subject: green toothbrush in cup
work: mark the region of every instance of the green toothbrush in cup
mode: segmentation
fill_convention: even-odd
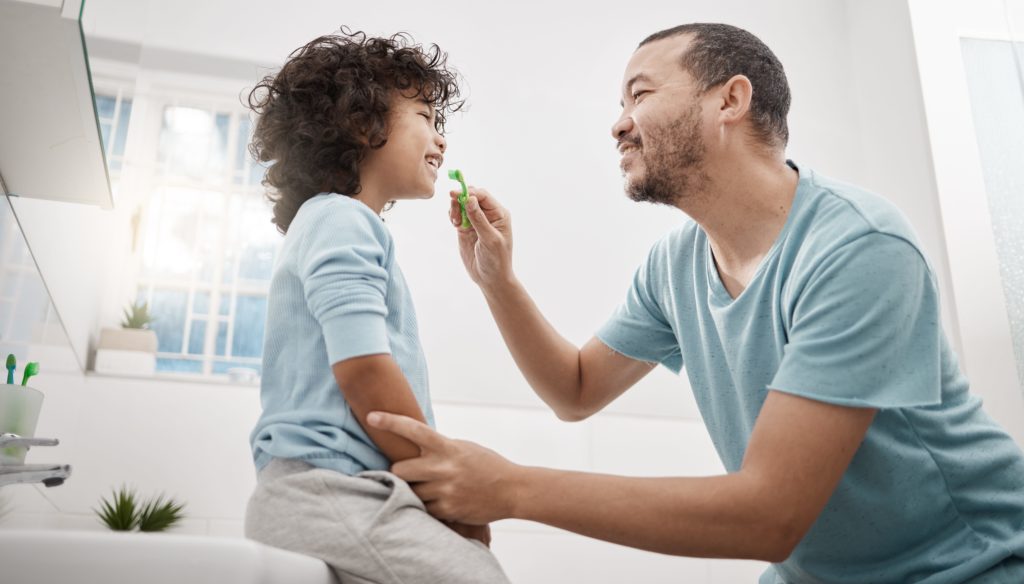
[[[39,362],[29,362],[25,367],[21,387],[14,384],[14,375],[17,363],[14,354],[7,356],[8,383],[0,386],[0,412],[6,412],[0,419],[0,433],[10,433],[25,437],[33,437],[44,395],[39,391],[27,386],[28,380],[39,373]],[[26,447],[10,446],[0,449],[0,464],[21,464],[24,460]]]
[[[7,384],[14,385],[15,381],[14,373],[17,365],[17,361],[14,354],[9,354],[6,360],[7,378]],[[21,385],[26,387],[28,379],[38,374],[39,370],[39,362],[29,362],[26,366]]]
[[[28,381],[30,377],[37,375],[39,370],[39,362],[29,362],[26,366],[23,376],[22,386],[26,386]]]

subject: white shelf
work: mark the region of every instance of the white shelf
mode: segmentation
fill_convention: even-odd
[[[111,209],[113,201],[105,164],[80,23],[81,0],[47,1],[0,0],[0,125],[3,129],[3,137],[0,141],[0,176],[8,195],[87,204]]]

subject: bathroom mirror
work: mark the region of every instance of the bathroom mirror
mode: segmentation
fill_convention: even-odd
[[[79,363],[47,291],[46,287],[9,203],[5,199],[0,205],[0,357],[5,358],[9,354],[16,355],[17,367],[14,383],[21,383],[26,363],[39,362],[41,373],[81,371]]]
[[[113,203],[103,161],[80,22],[83,0],[1,0],[0,8],[0,125],[4,130],[4,138],[0,143],[0,171],[6,192],[11,195],[111,207]]]
[[[0,0],[0,127],[4,128],[0,148],[0,188],[3,192],[3,252],[0,285],[4,290],[4,321],[0,322],[0,342],[20,347],[20,352],[38,353],[44,347],[61,347],[41,363],[44,371],[60,370],[73,362],[75,371],[85,371],[95,310],[92,304],[99,296],[103,277],[88,268],[101,257],[89,220],[103,209],[110,209],[113,203],[105,166],[80,21],[82,1]]]

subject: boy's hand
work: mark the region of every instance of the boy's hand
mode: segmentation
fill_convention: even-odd
[[[499,204],[484,188],[468,187],[469,200],[465,206],[472,226],[465,229],[461,227],[461,213],[458,197],[461,191],[451,190],[450,219],[458,231],[460,253],[464,264],[471,279],[482,288],[504,285],[512,280],[512,237],[510,213]]]
[[[445,523],[455,532],[464,537],[477,540],[484,544],[485,546],[490,547],[491,538],[491,534],[489,525],[472,525],[446,521]]]

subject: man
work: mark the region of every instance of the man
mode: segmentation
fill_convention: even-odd
[[[672,555],[761,559],[773,562],[761,582],[1024,582],[1024,455],[971,394],[941,328],[937,284],[904,217],[883,198],[826,178],[785,160],[789,91],[783,68],[772,52],[750,33],[727,25],[695,23],[656,33],[641,43],[628,64],[622,84],[622,115],[613,127],[629,197],[677,207],[690,218],[658,242],[638,270],[624,304],[581,350],[567,342],[547,323],[512,272],[510,215],[483,189],[474,189],[469,207],[473,228],[460,233],[460,251],[470,276],[480,286],[511,353],[532,387],[563,420],[580,420],[598,412],[660,363],[678,372],[685,367],[703,417],[728,475],[696,478],[629,478],[517,466],[476,444],[446,439],[411,419],[380,413],[369,422],[419,443],[422,457],[395,464],[392,471],[411,482],[432,515],[473,524],[511,517],[537,521],[596,538]]]

